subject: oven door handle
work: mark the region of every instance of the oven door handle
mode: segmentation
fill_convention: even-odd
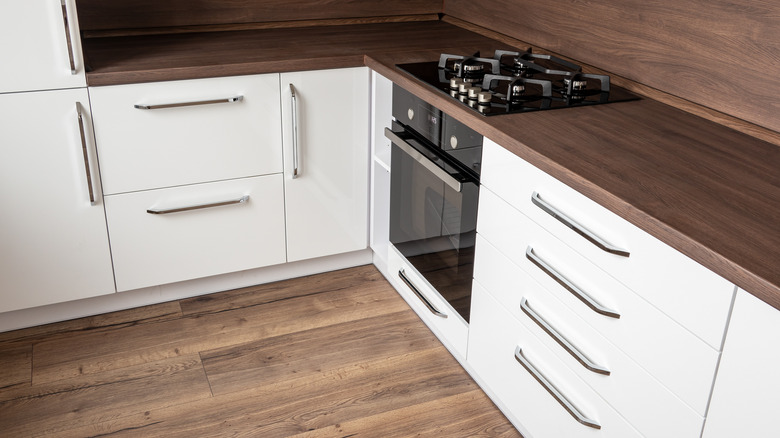
[[[389,139],[409,156],[422,165],[449,186],[458,192],[462,192],[462,183],[454,178],[448,173],[442,169],[429,159],[418,151],[395,132],[388,128],[385,128],[385,136]]]

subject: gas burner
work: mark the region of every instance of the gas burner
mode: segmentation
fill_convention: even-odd
[[[482,88],[489,90],[500,89],[504,93],[495,92],[494,95],[508,102],[520,102],[529,99],[548,98],[552,97],[552,84],[550,81],[501,75],[493,75],[487,74],[483,80]],[[535,93],[526,97],[526,84],[533,84],[541,87],[541,94]]]
[[[572,92],[576,92],[581,91],[585,89],[587,85],[587,80],[583,78],[576,79],[568,77],[563,79],[564,86],[568,89],[566,90],[571,89]]]
[[[478,57],[478,53],[474,56],[466,56],[447,54],[441,54],[438,66],[441,69],[452,72],[456,76],[460,78],[480,78],[489,71],[492,74],[500,74],[500,62],[495,59]]]

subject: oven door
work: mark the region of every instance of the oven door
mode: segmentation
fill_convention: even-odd
[[[441,152],[409,133],[385,129],[386,136],[392,141],[391,164],[390,241],[407,260],[468,323],[469,319],[479,185],[477,180],[447,163]]]

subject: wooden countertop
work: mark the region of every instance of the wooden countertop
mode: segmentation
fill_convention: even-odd
[[[89,86],[359,66],[364,64],[428,101],[548,173],[759,298],[780,310],[780,147],[749,136],[650,99],[590,107],[489,117],[483,117],[394,67],[397,63],[437,59],[439,52],[481,51],[484,56],[508,45],[441,21],[347,25],[320,27],[85,39],[82,44],[91,70],[86,76]]]

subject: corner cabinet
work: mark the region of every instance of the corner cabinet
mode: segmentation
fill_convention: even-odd
[[[2,249],[0,265],[0,312],[9,311],[95,296],[114,292],[114,283],[90,113],[87,89],[0,94],[0,178],[2,182],[0,190],[0,245]]]
[[[0,52],[3,58],[3,67],[0,71],[0,93],[24,91],[82,87],[86,86],[84,67],[82,60],[77,14],[74,0],[4,0],[0,6]]]
[[[291,262],[363,249],[368,246],[368,231],[369,69],[362,67],[358,68],[286,73],[281,74],[282,109],[285,176],[284,181],[287,236],[287,260]]]
[[[713,393],[708,416],[704,430],[703,438],[762,437],[777,436],[779,430],[777,414],[780,409],[780,376],[777,371],[780,360],[780,312],[747,292],[740,289],[737,293]]]

